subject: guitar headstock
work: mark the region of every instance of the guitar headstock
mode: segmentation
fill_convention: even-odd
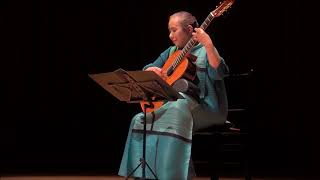
[[[231,6],[234,2],[236,0],[225,0],[221,2],[220,3],[216,8],[215,10],[211,12],[211,15],[214,17],[218,17],[224,13],[227,9],[231,7]]]

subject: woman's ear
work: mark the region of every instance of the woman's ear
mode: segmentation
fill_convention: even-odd
[[[189,32],[191,33],[195,31],[194,30],[193,26],[189,25],[187,27]]]

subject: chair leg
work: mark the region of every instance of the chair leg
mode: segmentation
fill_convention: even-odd
[[[209,158],[209,162],[211,171],[210,176],[211,180],[218,180],[221,173],[220,173],[223,165],[221,157],[221,149],[222,145],[220,139],[221,138],[219,134],[215,134],[212,140],[210,145],[211,153]]]

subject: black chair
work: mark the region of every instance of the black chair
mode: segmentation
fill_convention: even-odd
[[[228,98],[228,104],[229,104],[227,121],[223,124],[210,127],[196,131],[193,136],[193,142],[192,157],[195,169],[198,175],[210,176],[212,180],[217,180],[220,176],[239,177],[243,177],[247,180],[251,179],[249,164],[250,160],[249,145],[249,126],[251,118],[251,89],[252,71],[248,73],[232,75],[226,78],[225,81]]]

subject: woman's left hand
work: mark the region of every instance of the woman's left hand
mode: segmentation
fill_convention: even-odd
[[[194,30],[196,31],[192,33],[193,39],[198,42],[202,44],[202,45],[206,47],[211,45],[213,44],[211,39],[209,35],[201,28],[195,28]]]

